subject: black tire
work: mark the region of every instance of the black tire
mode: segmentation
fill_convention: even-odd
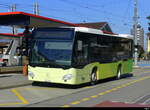
[[[121,66],[119,66],[117,72],[116,80],[117,79],[118,81],[121,77]]]
[[[92,73],[91,74],[91,83],[90,81],[91,85],[95,85],[97,82],[97,74],[96,76],[97,69],[93,69]]]

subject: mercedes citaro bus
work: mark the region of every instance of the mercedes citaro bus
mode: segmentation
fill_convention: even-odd
[[[124,34],[108,34],[100,30],[96,29],[89,28],[83,27],[63,27],[61,28],[39,28],[35,29],[32,33],[32,37],[30,40],[29,58],[28,73],[28,79],[37,82],[46,82],[62,84],[76,85],[85,83],[89,82],[94,85],[98,80],[114,77],[120,79],[121,75],[132,72],[133,60],[133,36]]]

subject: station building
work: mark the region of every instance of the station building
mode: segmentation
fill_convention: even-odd
[[[150,33],[147,33],[147,51],[149,54],[150,50]]]
[[[16,35],[7,33],[0,33],[0,65],[3,66],[11,66],[15,65],[16,66],[21,65],[20,56],[19,48],[21,44],[21,37],[20,35]]]

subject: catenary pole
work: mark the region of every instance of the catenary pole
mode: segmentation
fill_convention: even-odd
[[[17,28],[14,26],[12,26],[12,32],[13,34],[17,34]],[[11,11],[14,12],[16,11],[16,4],[13,4],[11,7]]]
[[[134,18],[133,16],[134,23],[133,28],[134,26],[134,66],[136,67],[137,66],[138,58],[138,51],[137,44],[138,46],[137,37],[137,32],[138,18],[139,18],[138,15],[138,10],[137,3],[138,5],[138,0],[134,0]]]
[[[35,2],[34,5],[34,14],[39,15],[39,6],[38,2]]]

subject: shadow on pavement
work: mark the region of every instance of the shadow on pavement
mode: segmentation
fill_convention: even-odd
[[[45,82],[33,82],[32,84],[33,86],[46,87],[60,88],[71,89],[75,89],[85,87],[90,85],[87,83],[78,85],[74,85],[62,84],[51,83]]]
[[[115,81],[116,79],[116,77],[111,77],[113,78],[109,78],[101,80],[98,81],[97,84],[106,83],[111,81]],[[125,78],[129,78],[133,77],[133,74],[129,73],[127,74],[125,74],[121,75],[121,76],[120,80]]]
[[[1,75],[0,78],[9,77],[13,76],[11,75]]]
[[[129,78],[133,77],[133,74],[129,73],[127,74],[122,75],[121,79],[122,78]]]

